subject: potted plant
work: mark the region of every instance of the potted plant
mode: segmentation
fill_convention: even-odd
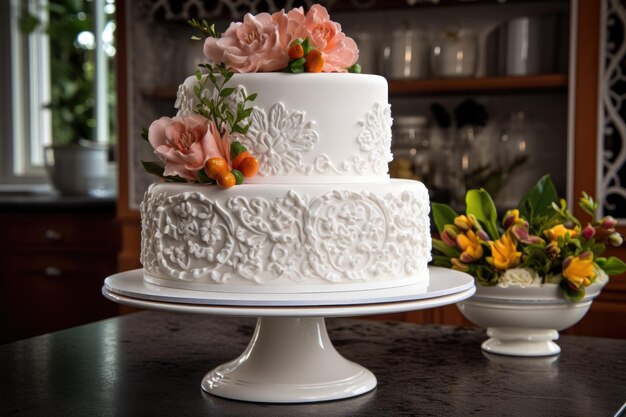
[[[51,100],[44,106],[51,110],[53,144],[45,149],[45,164],[53,184],[62,194],[77,195],[96,194],[109,174],[108,165],[109,146],[93,141],[96,122],[94,113],[95,103],[94,97],[95,83],[94,53],[93,48],[83,47],[78,42],[79,34],[93,32],[93,21],[91,13],[85,12],[91,4],[85,1],[55,0],[47,3],[48,21],[44,29],[48,36],[50,44]],[[24,8],[20,21],[22,32],[29,34],[44,24],[38,17]]]
[[[489,339],[481,346],[488,352],[521,356],[539,356],[560,353],[560,348],[552,341],[559,337],[557,332],[573,325],[581,319],[608,280],[608,276],[625,272],[626,264],[618,258],[603,256],[606,244],[621,245],[623,237],[615,230],[616,220],[609,216],[596,220],[597,203],[585,192],[578,203],[591,220],[584,224],[570,212],[564,200],[558,198],[555,186],[549,177],[545,176],[523,197],[517,208],[506,211],[500,220],[491,196],[483,189],[469,190],[466,195],[466,214],[457,214],[450,206],[432,203],[434,221],[441,238],[433,238],[433,264],[466,272],[474,276],[477,286],[476,294],[468,300],[457,304],[462,314],[471,321],[488,329]]]

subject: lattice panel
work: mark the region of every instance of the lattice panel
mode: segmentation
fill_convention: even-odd
[[[603,20],[600,26],[605,28],[603,51],[603,65],[601,82],[600,86],[601,114],[600,161],[601,171],[598,183],[598,196],[604,215],[611,215],[619,219],[621,224],[626,224],[626,106],[624,106],[626,98],[626,7],[624,1],[614,0],[604,0]]]
[[[315,3],[320,3],[329,8],[338,0],[317,1],[307,0],[187,0],[183,1],[177,0],[147,0],[149,9],[148,14],[149,18],[156,20],[185,20],[190,18],[213,19],[221,17],[236,20],[240,20],[244,14],[249,12],[255,14],[262,12],[274,12],[283,9],[288,10],[292,8],[302,6],[308,8]]]

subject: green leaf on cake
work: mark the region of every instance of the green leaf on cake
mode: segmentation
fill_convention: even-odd
[[[143,161],[142,159],[141,163],[145,170],[149,173],[157,176],[168,182],[188,182],[187,180],[179,176],[164,176],[164,167],[158,163],[149,161]]]
[[[235,133],[246,134],[247,132],[247,130],[239,125],[236,125],[232,127],[233,132]]]
[[[207,175],[203,169],[199,169],[197,173],[199,182],[202,183],[215,184],[215,181],[209,177]]]
[[[235,141],[231,143],[230,150],[230,155],[231,159],[235,159],[237,156],[243,152],[247,151],[247,149],[244,145],[237,141]]]
[[[252,108],[246,108],[241,112],[241,116],[243,116],[238,119],[241,120],[242,120],[250,116],[253,110]]]
[[[217,31],[214,24],[210,24],[204,19],[200,22],[195,19],[190,19],[186,21],[190,26],[198,30],[206,37],[220,38],[221,34]],[[193,39],[195,37],[195,36],[191,38]]]
[[[300,57],[302,58],[296,59],[291,61],[286,69],[289,72],[296,73],[302,73],[306,70],[304,66],[306,62],[306,58],[304,57]]]
[[[233,125],[234,123],[235,117],[231,111],[230,110],[226,110],[225,113],[225,115],[229,125]]]
[[[164,167],[159,164],[155,162],[144,161],[142,160],[141,162],[144,168],[148,173],[159,176],[159,177],[163,177],[164,169]]]
[[[351,73],[361,73],[361,68],[360,64],[356,63],[349,67],[348,68],[348,72]]]
[[[304,55],[308,54],[313,47],[312,46],[310,43],[309,39],[307,36],[301,43],[301,47],[302,45]]]
[[[219,95],[224,98],[230,96],[235,90],[235,88],[229,87],[230,88],[225,88],[221,90]]]

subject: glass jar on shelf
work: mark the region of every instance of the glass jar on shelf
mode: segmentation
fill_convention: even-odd
[[[524,191],[532,187],[535,177],[532,167],[528,163],[530,147],[530,137],[528,127],[528,117],[526,113],[522,111],[511,113],[501,133],[498,149],[499,160],[502,165],[503,176],[502,181],[506,186],[503,186],[501,191],[496,198],[498,204],[503,207],[516,207],[523,195]],[[523,165],[525,169],[518,169]]]
[[[478,127],[469,125],[457,129],[456,133],[457,135],[453,143],[450,148],[450,154],[448,170],[450,174],[450,182],[452,193],[452,203],[461,206],[465,204],[465,199],[466,191],[476,185],[477,177],[481,172],[480,150],[476,147],[477,143]]]
[[[395,178],[404,178],[420,180],[428,185],[432,175],[432,166],[430,140],[427,118],[422,116],[400,116],[394,118],[393,129],[392,150],[394,158],[390,165],[390,175]]]
[[[435,39],[431,48],[431,64],[434,77],[467,77],[475,75],[477,64],[477,39],[474,31],[467,29],[455,29],[451,28],[440,32]]]
[[[361,67],[361,73],[366,74],[378,74],[381,72],[379,55],[378,57],[380,43],[379,45],[380,34],[368,31],[358,31],[351,35],[351,36],[358,46],[359,50],[359,57],[358,62]]]
[[[392,32],[390,38],[390,47],[388,51],[388,56],[383,57],[389,60],[385,72],[391,79],[409,79],[424,78],[428,76],[429,68],[428,52],[429,48],[428,38],[426,32],[406,24],[405,23],[402,27]]]

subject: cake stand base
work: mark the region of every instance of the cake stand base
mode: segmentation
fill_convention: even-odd
[[[553,341],[558,339],[559,333],[554,329],[513,328],[499,327],[488,327],[487,334],[490,338],[482,343],[481,347],[486,352],[504,355],[515,356],[547,356],[560,354],[561,348]]]
[[[470,297],[475,293],[474,279],[465,273],[441,268],[429,268],[430,282],[427,289],[420,285],[388,289],[356,291],[338,294],[334,293],[292,294],[222,293],[176,289],[145,284],[141,270],[127,271],[108,277],[102,290],[104,296],[114,302],[135,307],[174,312],[233,317],[257,317],[256,329],[248,346],[238,358],[217,367],[204,376],[201,385],[203,390],[213,395],[243,401],[278,403],[303,403],[333,400],[357,396],[372,390],[378,385],[375,376],[367,369],[342,357],[334,348],[325,327],[324,317],[351,317],[363,315],[393,313],[431,308],[457,303]]]
[[[285,403],[313,402],[348,398],[365,393],[375,388],[377,383],[375,376],[367,369],[344,358],[335,350],[328,336],[323,318],[308,317],[260,317],[251,341],[245,351],[236,359],[212,370],[202,379],[202,387],[207,393],[231,399],[260,402]]]

